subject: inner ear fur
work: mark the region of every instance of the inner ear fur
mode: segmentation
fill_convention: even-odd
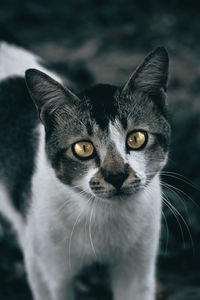
[[[122,93],[130,93],[136,90],[142,92],[147,93],[150,95],[158,95],[161,91],[166,93],[167,87],[168,76],[169,60],[168,53],[164,47],[159,47],[150,53],[138,67],[134,73],[131,76],[122,89]]]
[[[67,88],[63,86],[55,80],[46,74],[38,70],[34,69],[28,69],[25,74],[25,78],[28,90],[32,99],[35,104],[39,114],[40,119],[45,126],[47,126],[52,123],[55,114],[63,107],[67,111],[68,109],[69,114],[74,114],[74,109],[80,100],[80,99]]]

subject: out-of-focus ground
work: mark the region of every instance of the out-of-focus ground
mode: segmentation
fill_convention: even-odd
[[[200,33],[199,10],[198,1],[167,1],[167,3],[156,1],[128,1],[116,0],[115,2],[102,0],[96,1],[85,0],[73,1],[20,1],[2,0],[0,4],[0,23],[27,47],[41,57],[62,74],[68,78],[74,91],[78,91],[97,82],[123,85],[138,64],[153,48],[162,45],[167,48],[170,58],[170,73],[168,99],[169,110],[172,127],[172,142],[168,165],[162,176],[165,196],[171,204],[163,204],[163,223],[161,244],[158,262],[158,277],[164,288],[164,295],[162,299],[177,300],[200,300],[200,157],[200,44],[199,39]],[[8,224],[2,218],[0,229],[0,300],[23,299],[31,299],[25,280],[25,276],[22,258]]]

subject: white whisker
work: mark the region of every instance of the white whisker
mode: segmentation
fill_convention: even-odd
[[[182,215],[165,197],[163,197],[165,203],[165,205],[167,201],[168,207],[170,206],[174,211],[176,216],[178,215],[186,227],[187,230],[191,241],[191,244],[193,251],[194,254],[194,242],[192,237],[191,232],[187,223]],[[179,224],[180,224],[180,221],[179,223],[178,218],[176,218]],[[182,233],[183,235],[182,226],[181,228]]]
[[[184,200],[181,198],[181,194],[177,192],[176,193],[176,188],[166,183],[161,183],[161,185],[164,189],[165,188],[175,195],[176,198],[180,200],[184,208],[186,213],[188,216],[189,222],[190,220],[190,218],[187,207],[185,204]]]
[[[95,257],[97,257],[94,245],[92,239],[92,235],[91,228],[92,220],[93,212],[95,204],[95,199],[93,196],[93,202],[91,206],[91,209],[89,221],[89,229],[88,227],[89,231],[89,236],[92,249],[94,253]]]
[[[73,234],[75,230],[75,228],[80,218],[81,214],[81,211],[77,218],[72,228],[69,241],[68,252],[68,257],[69,267],[71,271],[71,247]]]
[[[184,248],[185,246],[185,240],[181,224],[177,216],[176,211],[176,210],[172,204],[165,198],[164,193],[162,197],[162,198],[164,202],[165,205],[167,206],[174,216],[179,226],[183,242]]]
[[[200,192],[200,189],[193,184],[189,179],[184,176],[180,174],[175,172],[165,171],[161,171],[161,175],[166,176],[173,178],[174,178],[183,182],[195,189]]]
[[[165,248],[164,255],[168,254],[167,253],[168,246],[169,240],[169,229],[166,216],[165,215],[163,210],[162,209],[162,214],[165,222],[166,228],[167,239]]]
[[[165,183],[164,182],[165,186],[167,186],[173,189],[178,193],[176,194],[180,193],[179,194],[181,193],[182,194],[188,199],[196,206],[197,206],[199,210],[200,208],[200,206],[186,193],[178,188],[171,185],[167,183]]]

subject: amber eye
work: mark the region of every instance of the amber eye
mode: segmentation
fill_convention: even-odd
[[[130,149],[136,150],[140,150],[141,149],[146,145],[147,141],[147,133],[142,131],[136,131],[131,133],[130,133],[127,138],[127,145],[128,145]]]
[[[78,142],[73,145],[73,149],[76,155],[82,158],[88,158],[92,156],[94,152],[94,147],[91,142],[85,141],[82,141]]]

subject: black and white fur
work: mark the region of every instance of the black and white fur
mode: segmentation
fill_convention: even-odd
[[[11,221],[17,233],[20,244],[24,254],[28,278],[35,300],[75,300],[75,288],[76,278],[88,268],[98,265],[105,269],[107,278],[114,300],[155,300],[155,266],[159,240],[161,212],[161,193],[159,172],[166,163],[170,136],[170,128],[166,114],[166,90],[168,70],[168,56],[164,48],[158,48],[148,56],[122,88],[106,85],[96,85],[77,96],[56,81],[62,81],[58,76],[43,69],[35,56],[25,50],[5,43],[0,43],[0,209],[1,213]],[[148,143],[142,151],[130,151],[126,146],[126,135],[133,130],[144,130],[148,135]],[[79,140],[90,140],[95,148],[95,156],[89,160],[81,160],[73,154],[72,145]],[[114,185],[106,179],[120,175],[124,179],[118,195]],[[25,73],[29,94],[24,79],[25,70],[31,68]],[[38,114],[32,102],[31,97],[37,108]]]

